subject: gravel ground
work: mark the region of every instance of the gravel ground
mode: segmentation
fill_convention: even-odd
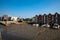
[[[11,24],[10,26],[6,27],[7,26],[0,25],[0,28],[2,32],[2,35],[3,39],[8,40],[60,40],[60,29],[53,29],[47,28],[43,28],[37,27],[39,28],[35,27],[31,26],[33,25],[23,24],[18,25],[16,24]],[[7,31],[6,30],[7,27]],[[4,32],[4,30],[5,30],[5,31]]]

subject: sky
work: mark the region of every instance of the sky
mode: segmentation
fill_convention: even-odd
[[[13,16],[25,18],[30,18],[36,15],[37,13],[37,15],[42,14],[46,14],[50,13],[54,14],[56,12],[60,13],[60,0],[0,0],[0,16],[6,14],[11,15],[9,16]]]

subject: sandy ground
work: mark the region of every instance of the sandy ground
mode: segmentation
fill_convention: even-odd
[[[39,28],[35,27],[31,26],[33,25],[23,24],[18,25],[16,24],[11,24],[10,26],[6,27],[7,26],[0,25],[1,33],[2,31],[2,38],[5,40],[60,40],[60,29],[53,29],[47,28],[43,28],[37,27]],[[7,31],[6,30],[7,27]]]

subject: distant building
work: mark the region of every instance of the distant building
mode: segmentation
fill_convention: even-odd
[[[17,21],[17,18],[19,17],[11,17],[12,22],[13,21]]]
[[[38,21],[38,15],[36,15],[36,16],[32,18],[32,22],[33,22],[37,23]]]
[[[51,25],[52,21],[52,15],[53,14],[49,13],[47,19],[47,23]]]
[[[32,23],[33,22],[37,21],[35,19],[37,18],[33,17],[32,19]]]
[[[18,23],[19,22],[23,22],[23,18],[17,18]]]
[[[0,21],[2,21],[2,17],[0,17]]]
[[[59,23],[60,25],[60,14],[57,13],[57,11],[54,15],[54,19],[55,23]]]
[[[10,15],[8,18],[8,21],[12,21]]]
[[[43,24],[47,24],[47,15],[45,13],[43,16],[43,22],[42,20]]]
[[[2,16],[2,21],[8,21],[8,14],[7,16],[6,14]]]
[[[58,23],[60,26],[60,13],[58,16]]]
[[[21,20],[19,21],[23,21],[23,20],[19,18],[18,20],[18,18],[18,17],[9,16],[5,14],[5,16],[4,14],[1,18],[0,16],[0,21],[18,21]]]
[[[48,15],[44,14],[45,15],[36,15],[36,16],[32,18],[33,22],[36,22],[40,24],[48,24],[52,25],[52,24],[56,23],[60,24],[60,14],[58,14],[57,12],[54,14],[49,13]]]
[[[38,17],[38,22],[41,26],[43,20],[42,19],[42,15],[39,14]]]

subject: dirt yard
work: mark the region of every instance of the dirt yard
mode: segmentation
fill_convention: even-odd
[[[0,28],[2,32],[2,35],[3,39],[8,40],[60,40],[60,29],[54,29],[46,28],[42,28],[38,27],[40,28],[34,27],[32,25],[26,24],[19,24],[21,25],[17,24],[19,25],[15,24],[11,24],[10,26],[6,27],[7,26],[0,25]],[[7,27],[7,31],[4,31],[4,29],[6,29]]]

